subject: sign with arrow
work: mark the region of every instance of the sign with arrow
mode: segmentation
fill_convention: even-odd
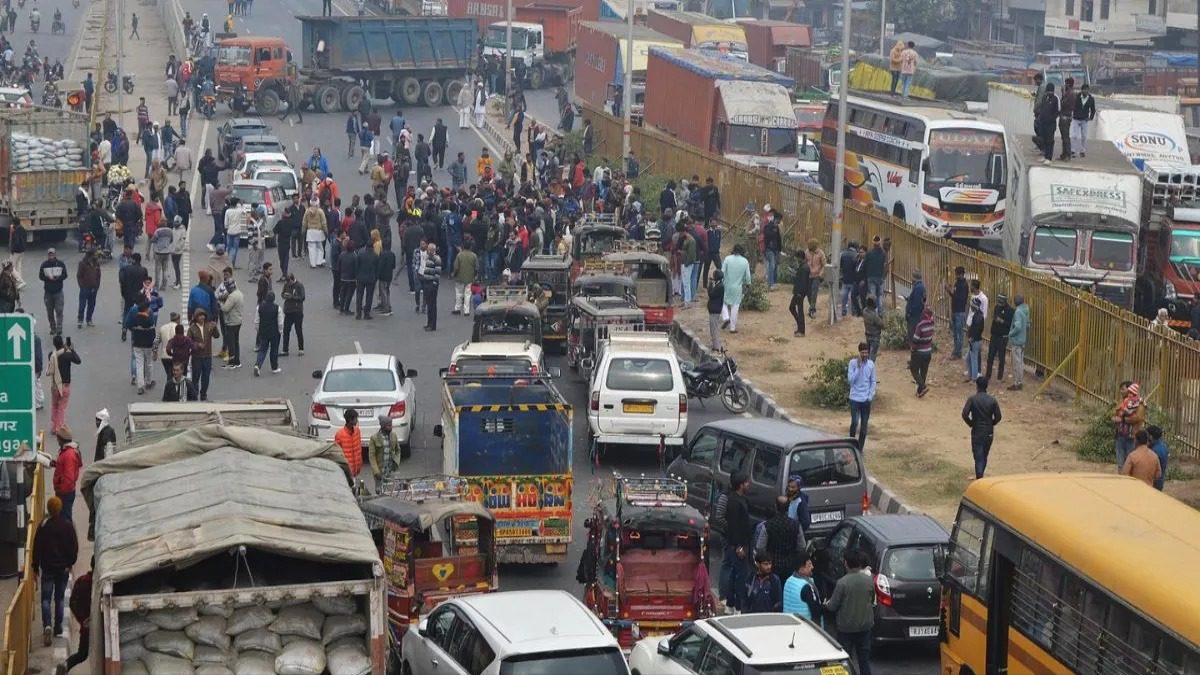
[[[24,443],[35,448],[36,411],[34,398],[35,364],[34,320],[32,316],[25,314],[0,314],[0,460],[10,459],[17,455]]]

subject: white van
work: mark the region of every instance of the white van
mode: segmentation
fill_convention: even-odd
[[[608,339],[601,342],[591,380],[588,419],[590,435],[599,443],[605,443],[678,446],[683,444],[687,425],[687,392],[675,350],[668,333],[612,330]]]

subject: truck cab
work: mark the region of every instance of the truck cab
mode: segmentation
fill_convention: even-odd
[[[522,74],[529,89],[539,89],[546,85],[565,84],[574,72],[574,56],[582,9],[535,3],[516,8],[512,25],[511,48],[512,67]],[[497,22],[488,26],[484,39],[483,57],[489,59],[503,60],[509,48],[506,22]]]
[[[1200,207],[1170,207],[1162,217],[1152,217],[1145,235],[1144,254],[1137,289],[1137,312],[1147,316],[1151,315],[1164,306],[1169,312],[1171,326],[1183,332],[1191,329],[1191,313],[1200,289]]]
[[[798,147],[795,115],[786,89],[777,83],[723,80],[716,83],[719,93],[719,103],[716,123],[713,128],[712,150],[731,160],[750,166],[764,167],[786,172],[797,169]]]
[[[215,69],[215,88],[222,97],[230,97],[240,84],[248,100],[253,101],[261,114],[273,114],[277,112],[282,90],[264,84],[282,82],[295,78],[291,52],[282,38],[272,37],[237,37],[221,40],[217,45],[217,63]],[[263,99],[267,91],[272,91],[273,105]]]

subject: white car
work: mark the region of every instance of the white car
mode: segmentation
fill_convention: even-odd
[[[277,152],[255,152],[245,154],[237,165],[234,171],[235,178],[253,178],[253,172],[258,166],[265,165],[273,165],[291,167],[291,163],[285,154]]]
[[[536,376],[548,373],[543,360],[543,348],[532,341],[522,343],[508,342],[473,342],[469,341],[456,346],[452,352],[449,366],[443,374],[466,376]]]
[[[591,379],[588,418],[590,435],[599,443],[679,446],[683,445],[687,424],[688,405],[686,387],[675,351],[668,335],[660,332],[611,330],[608,339],[601,343]]]
[[[405,632],[401,647],[401,672],[414,675],[628,675],[629,671],[619,645],[609,629],[578,599],[562,590],[533,590],[479,594],[446,600],[419,622],[417,629]]]
[[[309,434],[324,440],[332,440],[338,429],[344,426],[344,414],[347,409],[356,409],[364,447],[379,427],[378,416],[390,416],[401,447],[402,457],[409,457],[412,431],[415,421],[415,390],[413,380],[418,374],[414,369],[405,370],[402,363],[394,356],[383,354],[344,354],[331,357],[323,370],[315,370],[312,374],[319,382],[313,393],[310,411]]]
[[[808,673],[826,675],[850,675],[854,672],[848,655],[826,632],[811,622],[792,614],[776,613],[754,613],[702,619],[673,636],[647,638],[635,643],[628,660],[632,675],[696,675],[712,673]]]
[[[270,181],[278,184],[289,199],[298,192],[300,187],[299,180],[294,170],[290,166],[276,164],[258,163],[252,165],[250,179]]]

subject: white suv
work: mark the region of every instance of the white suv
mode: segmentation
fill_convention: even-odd
[[[592,371],[588,417],[590,434],[599,443],[654,445],[679,446],[683,444],[687,425],[688,406],[686,388],[674,348],[667,333],[640,331],[626,331],[614,329],[598,349],[597,365]]]
[[[401,647],[402,673],[414,675],[628,675],[629,671],[617,641],[600,620],[577,599],[562,590],[535,590],[492,593],[455,598],[442,603],[418,624],[418,629],[405,632]]]
[[[819,673],[823,675],[850,675],[854,672],[848,655],[828,634],[811,622],[792,614],[774,613],[759,613],[701,619],[672,637],[644,639],[634,644],[628,663],[634,675],[704,675],[719,673],[736,673],[740,675],[758,675],[764,673]]]

